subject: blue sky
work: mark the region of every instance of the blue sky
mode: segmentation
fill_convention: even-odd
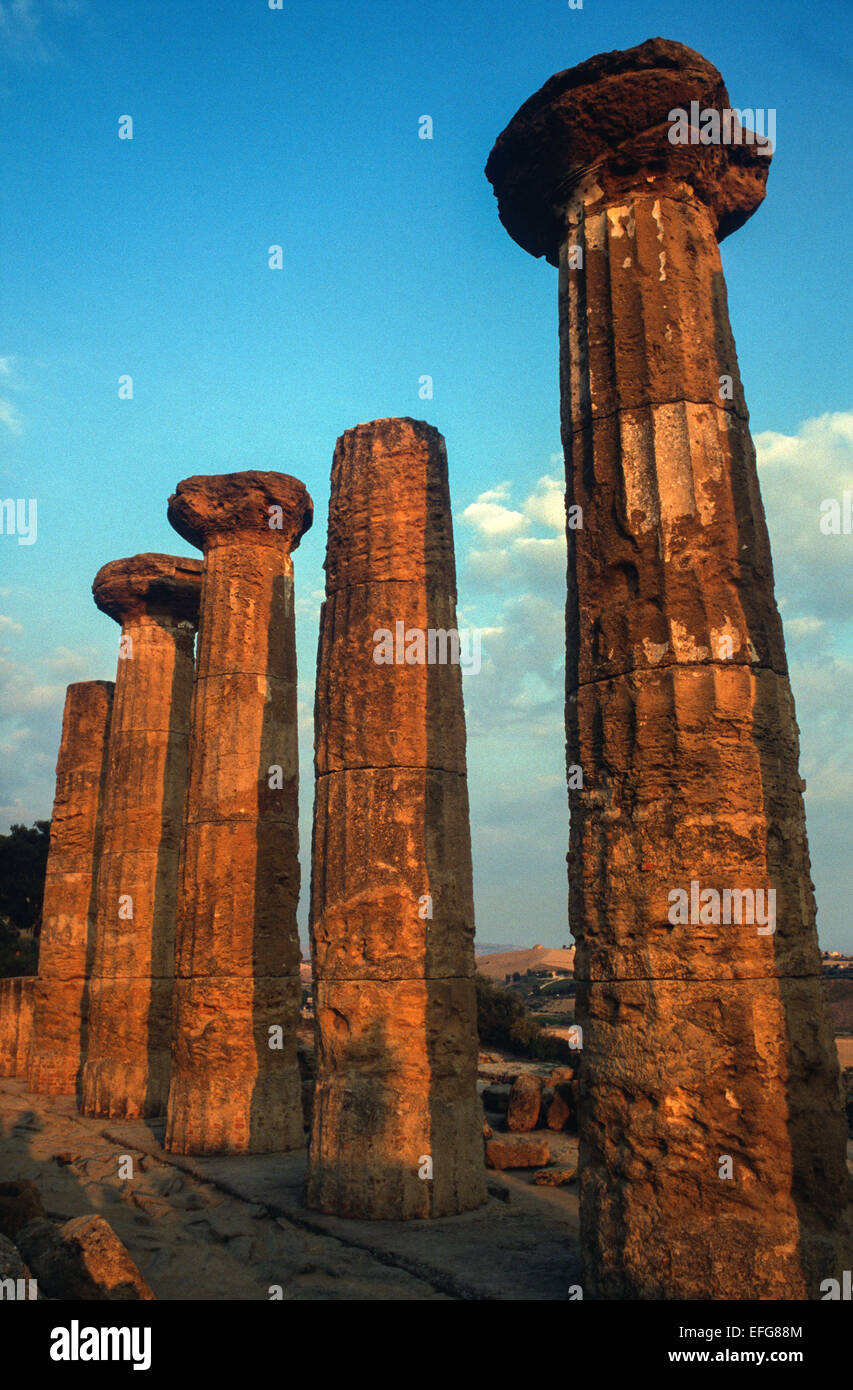
[[[357,422],[397,414],[429,419],[448,439],[463,621],[486,629],[483,672],[466,677],[478,937],[490,941],[567,942],[561,661],[563,596],[555,271],[525,255],[503,231],[483,168],[494,139],[521,103],[557,69],[658,34],[694,46],[721,69],[734,105],[776,109],[778,141],[763,208],[722,247],[735,338],[757,445],[802,736],[807,811],[823,946],[853,949],[846,877],[853,801],[848,772],[853,754],[853,537],[819,534],[819,500],[853,486],[853,395],[850,368],[850,3],[687,6],[630,0],[585,0],[581,11],[562,3],[295,4],[272,11],[266,2],[107,5],[75,0],[0,0],[0,116],[4,130],[0,311],[0,496],[38,498],[38,542],[28,547],[0,535],[0,826],[49,814],[65,684],[114,675],[117,630],[91,603],[91,578],[105,561],[145,550],[188,551],[166,521],[166,497],[188,473],[274,468],[302,477],[315,499],[315,524],[296,555],[303,775],[303,866],[310,840],[312,687],[331,457],[336,436]],[[118,377],[133,375],[134,400],[118,399]],[[118,140],[119,116],[133,116],[134,140]],[[421,115],[433,117],[434,140],[417,139]],[[283,269],[268,269],[269,245],[283,246]],[[418,398],[422,375],[433,377],[433,400]]]

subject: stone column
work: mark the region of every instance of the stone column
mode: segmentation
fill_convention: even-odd
[[[283,473],[251,471],[183,480],[169,502],[169,519],[181,536],[205,551],[185,833],[178,912],[174,1054],[165,1144],[169,1151],[187,1153],[267,1152],[298,1147],[305,1141],[295,1034],[301,1000],[300,949],[295,915],[299,896],[297,701],[292,552],[313,520],[312,502],[302,483]]]
[[[97,875],[101,844],[103,802],[107,768],[107,749],[114,688],[113,682],[94,681],[71,684],[67,690],[56,773],[56,793],[53,808],[40,933],[38,977],[34,987],[32,1038],[27,1074],[29,1090],[42,1094],[75,1094],[78,1090],[88,1042],[89,977],[94,955]]]
[[[498,140],[487,167],[505,227],[526,250],[559,266],[562,422],[569,504],[582,507],[582,529],[568,529],[567,759],[582,768],[583,788],[570,791],[570,910],[584,1047],[580,1115],[581,1232],[587,1298],[820,1298],[819,1284],[851,1264],[843,1233],[849,1193],[836,1053],[823,1002],[794,713],[756,466],[728,314],[718,242],[750,217],[763,199],[770,151],[759,143],[673,144],[671,110],[728,110],[729,97],[717,69],[681,45],[654,39],[632,50],[606,54],[554,77],[524,105]],[[773,890],[776,921],[748,921],[750,900],[766,917]]]
[[[17,1072],[17,1050],[18,1024],[20,1008],[20,982],[18,977],[2,977],[0,981],[0,1077],[14,1077]]]
[[[30,1050],[35,977],[5,977],[0,980],[0,1077],[26,1077]]]
[[[97,606],[122,626],[109,748],[102,845],[98,880],[95,954],[90,983],[89,1047],[83,1073],[82,1113],[91,1116],[132,1118],[165,1114],[169,1080],[177,873],[182,828],[195,639],[201,579],[201,562],[191,558],[144,554],[106,564],[94,579],[93,592]]]
[[[315,717],[316,776],[312,868],[311,932],[318,1059],[306,1201],[311,1207],[345,1216],[394,1219],[437,1216],[469,1210],[486,1201],[481,1112],[476,1093],[477,1041],[473,943],[474,925],[462,685],[458,654],[429,663],[426,644],[416,662],[418,635],[456,630],[456,582],[446,453],[442,436],[428,424],[407,419],[384,419],[349,430],[338,440],[332,468],[326,594],[321,620]]]

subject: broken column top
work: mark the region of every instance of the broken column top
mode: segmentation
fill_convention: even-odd
[[[92,589],[95,602],[99,609],[121,624],[132,618],[147,614],[196,623],[198,619],[202,569],[202,562],[194,558],[151,553],[145,553],[111,562],[101,568],[95,578]]]
[[[655,37],[634,48],[601,54],[551,77],[519,110],[497,139],[485,170],[498,199],[500,220],[510,235],[529,253],[557,264],[559,243],[565,234],[565,211],[575,191],[581,188],[588,198],[605,202],[638,191],[698,198],[716,218],[718,241],[739,228],[762,203],[772,148],[769,141],[756,135],[753,143],[673,144],[669,138],[669,112],[678,107],[690,114],[691,102],[698,101],[700,109],[730,110],[729,96],[719,71],[699,53],[677,42]]]
[[[346,431],[337,441],[332,464],[326,568],[328,594],[352,584],[385,581],[436,581],[455,596],[455,573],[447,456],[443,435],[428,423],[406,417],[390,417],[364,423]]]
[[[180,481],[168,504],[168,519],[176,531],[188,542],[202,549],[237,539],[278,547],[284,542],[288,550],[294,550],[313,522],[313,503],[303,483],[290,475],[272,471],[248,471],[217,475],[196,475]]]

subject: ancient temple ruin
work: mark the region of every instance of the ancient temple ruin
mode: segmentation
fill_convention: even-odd
[[[570,780],[569,899],[583,1056],[580,1087],[580,1205],[585,1299],[807,1299],[849,1265],[850,1211],[837,1057],[822,995],[795,715],[752,439],[729,318],[719,245],[761,206],[773,150],[763,138],[732,138],[728,93],[716,68],[685,46],[659,39],[558,72],[521,108],[498,139],[486,166],[505,228],[524,250],[558,267],[561,415],[568,504],[566,755],[584,781]],[[26,1077],[32,1092],[76,1096],[86,1116],[166,1118],[164,1148],[179,1155],[284,1153],[308,1145],[307,1205],[317,1212],[370,1221],[455,1216],[487,1201],[478,1058],[471,844],[453,533],[445,440],[425,421],[388,417],[346,430],[334,450],[315,698],[315,775],[310,918],[316,1051],[313,1112],[305,1114],[296,1038],[300,1007],[297,697],[293,554],[314,518],[306,486],[286,473],[253,471],[184,478],[168,502],[168,521],[203,560],[146,553],[104,565],[93,584],[96,605],[121,626],[117,679],[68,686],[45,888],[38,978],[0,980],[0,1076]],[[716,113],[717,140],[672,139],[674,110]],[[543,1101],[538,1079],[526,1093],[533,1129]],[[574,1107],[578,1083],[568,1067],[560,1072]]]
[[[313,506],[303,483],[283,473],[251,471],[184,479],[169,501],[168,519],[184,539],[204,550],[204,568],[191,728],[185,830],[178,890],[173,1064],[167,1115],[166,1148],[180,1153],[263,1152],[295,1147],[303,1143],[303,1119],[295,1033],[300,1003],[300,948],[295,917],[299,893],[296,678],[292,552],[312,523]]]
[[[384,418],[348,431],[337,441],[332,470],[325,599],[321,618],[315,715],[316,785],[312,862],[311,939],[317,1026],[317,1076],[309,1157],[308,1204],[324,1211],[373,1219],[435,1216],[467,1210],[485,1201],[481,1107],[476,1094],[477,1056],[473,895],[460,660],[428,662],[428,633],[456,633],[456,580],[446,452],[442,435],[422,421]],[[383,644],[401,628],[406,648],[390,657]]]
[[[88,1044],[82,1079],[82,1113],[90,1116],[131,1117],[163,1114],[170,1078],[177,874],[187,776],[187,748],[202,564],[196,560],[156,554],[145,554],[106,564],[94,579],[93,592],[97,606],[121,625],[121,633],[108,745],[97,884],[93,961],[89,972]]]
[[[526,251],[559,267],[560,376],[568,503],[582,507],[583,527],[568,530],[566,755],[583,769],[584,787],[570,792],[570,926],[577,940],[578,1015],[584,1039],[580,1132],[581,1223],[586,1296],[602,1298],[816,1298],[821,1278],[838,1274],[848,1183],[836,1054],[824,1007],[798,760],[798,738],[754,454],[729,320],[718,244],[759,208],[771,155],[766,143],[672,143],[668,113],[678,108],[729,109],[728,93],[716,68],[682,45],[655,39],[629,51],[605,54],[552,77],[519,111],[498,139],[487,166],[505,228]],[[742,923],[712,913],[725,893],[766,896],[763,918]],[[706,910],[683,916],[681,893]]]
[[[71,684],[67,689],[56,775],[56,787],[45,881],[37,979],[33,988],[32,1036],[28,1059],[17,1074],[26,1073],[30,1089],[37,1094],[76,1094],[80,1089],[82,1069],[88,1051],[89,993],[94,951],[97,875],[101,844],[104,794],[107,777],[107,753],[114,688],[113,682],[94,681]]]

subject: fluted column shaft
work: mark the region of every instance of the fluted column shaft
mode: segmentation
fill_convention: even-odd
[[[311,521],[311,502],[302,484],[280,473],[249,473],[185,480],[170,502],[170,519],[183,536],[205,549],[187,803],[178,910],[174,1054],[165,1147],[184,1153],[263,1152],[295,1148],[304,1142],[301,1085],[296,1055],[296,1033],[301,997],[299,944],[296,915],[299,894],[297,700],[292,550]]]
[[[642,194],[587,211],[582,201],[571,210],[561,261],[561,371],[568,500],[583,507],[584,528],[570,530],[566,756],[584,770],[584,789],[570,789],[570,918],[577,943],[578,1019],[584,1031],[582,1211],[586,1262],[599,1293],[617,1298],[700,1289],[713,1297],[807,1296],[829,1272],[839,1196],[846,1184],[834,1043],[823,1006],[794,711],[773,584],[770,551],[713,225],[707,209],[678,198]],[[775,932],[747,922],[670,921],[671,891],[775,891]],[[584,272],[569,269],[570,246],[584,246]],[[734,1177],[720,1176],[727,1155]]]
[[[456,630],[456,583],[446,454],[441,434],[422,422],[390,418],[347,431],[337,443],[332,471],[326,593],[321,620],[315,717],[316,777],[312,869],[311,931],[318,1062],[309,1163],[307,1203],[323,1211],[369,1219],[437,1216],[471,1209],[485,1200],[481,1113],[476,1095],[477,1044],[473,946],[474,925],[461,671],[457,662],[376,661],[378,631],[397,636]]]
[[[667,113],[697,98],[702,109],[728,110],[728,96],[717,69],[682,45],[655,39],[628,52],[605,54],[551,79],[519,112],[498,140],[488,165],[506,227],[525,248],[559,265],[562,431],[570,512],[568,559],[566,728],[568,762],[582,767],[583,788],[570,778],[570,924],[576,939],[577,1016],[583,1032],[579,1162],[585,1297],[604,1298],[811,1298],[849,1262],[849,1187],[836,1053],[824,1006],[798,758],[798,738],[767,535],[717,242],[746,221],[763,199],[770,151],[751,141],[733,147],[672,142]]]
[[[0,979],[0,1077],[27,1077],[31,1043],[35,977],[12,976]]]
[[[71,684],[67,689],[56,775],[56,791],[51,824],[40,937],[38,977],[33,989],[32,1039],[27,1073],[29,1089],[39,1094],[74,1094],[78,1088],[88,1042],[89,978],[94,952],[97,875],[101,844],[103,800],[108,762],[107,752],[114,683],[94,681]]]
[[[108,759],[109,769],[104,808],[102,846],[98,876],[96,942],[90,985],[90,1029],[88,1055],[83,1072],[82,1112],[89,1116],[132,1117],[164,1114],[169,1085],[177,871],[182,825],[200,566],[197,560],[148,555],[106,565],[93,585],[98,605],[122,624]]]

